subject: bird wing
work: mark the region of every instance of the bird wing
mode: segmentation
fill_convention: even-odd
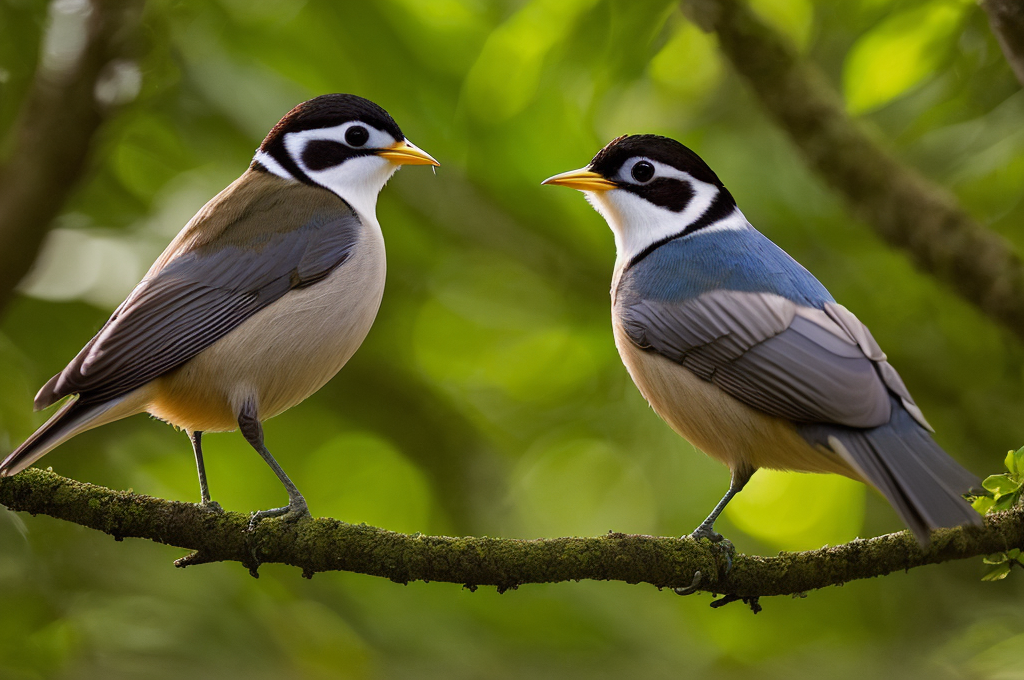
[[[43,408],[70,394],[80,394],[83,400],[98,401],[118,397],[188,361],[258,312],[291,291],[319,282],[351,257],[362,225],[355,211],[337,198],[312,210],[293,210],[280,197],[264,206],[245,206],[228,225],[218,225],[223,238],[197,246],[185,246],[155,273],[151,271],[70,364],[43,387],[35,399],[36,408]]]
[[[897,373],[888,362],[866,327],[850,312],[837,303],[826,303],[819,309],[800,305],[775,294],[717,290],[680,302],[636,300],[621,310],[622,323],[631,340],[642,348],[655,351],[717,386],[745,404],[774,416],[805,423],[830,423],[862,428],[876,427],[889,421],[891,414],[890,391],[900,398],[906,408],[921,425],[931,430]]]

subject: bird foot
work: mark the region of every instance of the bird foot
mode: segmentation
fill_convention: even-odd
[[[715,548],[721,551],[724,555],[726,563],[724,573],[728,574],[732,567],[733,563],[733,556],[736,551],[733,543],[709,527],[701,524],[689,537],[698,541],[703,538],[707,539],[713,544]]]
[[[719,533],[713,530],[713,526],[702,524],[690,534],[691,539],[698,540],[705,537],[713,543],[719,543],[726,539]]]
[[[203,501],[198,504],[199,508],[206,511],[218,514],[222,514],[225,512],[222,507],[218,502],[212,501]]]
[[[307,504],[301,496],[293,499],[288,505],[281,507],[251,513],[249,524],[249,531],[253,531],[258,523],[264,519],[274,517],[279,517],[286,522],[294,522],[310,516]]]

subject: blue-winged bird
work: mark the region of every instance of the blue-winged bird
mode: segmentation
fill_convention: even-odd
[[[922,544],[928,542],[930,529],[980,523],[980,517],[961,496],[979,481],[950,458],[929,436],[932,429],[866,326],[835,300],[815,277],[747,222],[727,188],[696,153],[674,140],[652,135],[620,136],[600,151],[586,168],[557,175],[543,183],[579,188],[612,228],[618,253],[611,287],[614,342],[634,382],[656,412],[679,434],[732,470],[730,489],[693,535],[721,541],[712,526],[726,505],[759,468],[843,474],[878,488]]]
[[[285,484],[289,505],[253,514],[253,520],[280,514],[291,520],[308,514],[306,501],[264,445],[262,422],[303,401],[333,377],[360,346],[376,316],[384,290],[386,263],[382,233],[375,214],[377,195],[401,164],[438,164],[431,156],[408,142],[390,114],[372,102],[352,95],[330,93],[296,106],[269,132],[246,171],[193,216],[98,333],[65,368],[39,391],[34,404],[40,410],[72,394],[73,398],[0,464],[0,476],[14,475],[69,438],[100,425],[145,411],[186,431],[192,440],[199,474],[202,505],[211,506],[201,447],[202,432],[239,430]]]

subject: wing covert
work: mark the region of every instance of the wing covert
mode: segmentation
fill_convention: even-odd
[[[865,428],[887,423],[892,413],[888,389],[913,406],[908,392],[865,327],[849,311],[834,303],[827,303],[825,311],[800,305],[774,294],[718,290],[680,302],[636,301],[621,310],[627,335],[639,346],[658,352],[750,406],[776,416],[807,423],[832,423]],[[907,406],[916,419],[920,410]]]

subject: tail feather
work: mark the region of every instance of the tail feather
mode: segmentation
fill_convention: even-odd
[[[82,404],[77,398],[65,404],[31,436],[0,463],[0,477],[15,475],[28,467],[51,450],[76,434],[101,424],[102,417],[117,401],[88,404]]]
[[[912,502],[889,472],[882,460],[876,455],[865,436],[845,436],[841,439],[833,434],[825,437],[823,444],[838,454],[865,480],[875,487],[889,502],[906,526],[911,529],[919,541],[929,533],[924,523],[914,510]]]
[[[966,471],[959,470],[965,474],[948,475],[943,462],[951,459],[931,438],[913,431],[902,436],[891,428],[882,428],[867,435],[875,451],[895,452],[883,459],[890,471],[911,498],[915,507],[930,527],[957,526],[969,519],[980,521],[980,516],[960,497],[974,486],[977,480],[967,477]]]
[[[928,543],[931,530],[938,528],[982,524],[981,516],[961,497],[973,488],[980,488],[980,480],[957,463],[936,444],[929,433],[894,399],[890,422],[872,430],[823,425],[804,426],[801,433],[812,443],[826,446],[836,452],[867,481],[879,490],[923,545]]]

